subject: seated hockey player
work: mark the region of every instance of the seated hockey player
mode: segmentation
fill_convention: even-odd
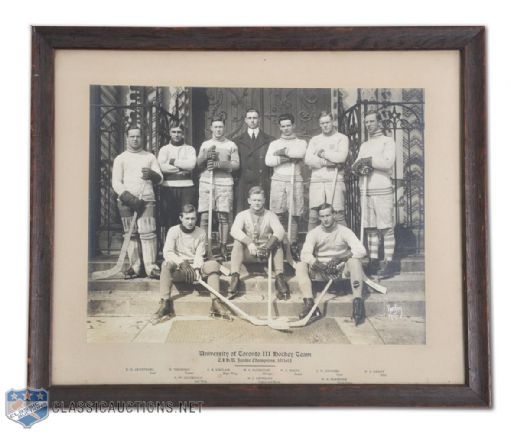
[[[278,299],[285,300],[290,299],[290,290],[283,274],[283,252],[281,244],[286,234],[275,212],[265,209],[265,192],[260,186],[253,186],[248,193],[248,203],[250,208],[239,213],[236,217],[231,229],[231,235],[235,239],[231,255],[231,280],[229,294],[230,299],[240,294],[240,281],[239,272],[243,262],[265,262],[271,252],[273,256],[275,276],[275,285]]]
[[[337,223],[333,209],[330,204],[323,204],[317,208],[320,225],[308,232],[302,249],[301,260],[296,266],[296,275],[303,298],[304,306],[299,319],[303,319],[310,311],[314,304],[311,280],[326,280],[344,278],[350,273],[350,277],[353,295],[354,296],[352,317],[355,321],[356,326],[363,322],[365,317],[364,302],[362,295],[363,280],[364,276],[361,260],[366,254],[365,248],[353,232],[348,228]],[[317,307],[311,318],[319,318],[322,314]]]
[[[200,278],[207,279],[207,283],[218,292],[220,283],[219,274],[220,264],[213,260],[204,262],[204,256],[206,248],[206,232],[195,225],[197,218],[197,210],[193,205],[187,204],[183,206],[180,218],[181,224],[171,227],[167,234],[163,250],[164,261],[162,265],[160,277],[160,306],[154,317],[154,323],[168,319],[174,315],[172,298],[172,292],[175,296],[180,293],[174,283],[183,282],[191,285]],[[213,296],[210,312],[210,316],[214,317],[229,318],[230,314],[225,305],[217,298]]]

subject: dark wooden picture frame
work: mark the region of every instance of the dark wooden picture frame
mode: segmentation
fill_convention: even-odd
[[[228,28],[127,28],[85,27],[33,27],[32,33],[31,168],[30,282],[28,368],[28,386],[49,389],[51,402],[130,400],[203,400],[205,406],[431,406],[486,407],[491,406],[490,327],[488,295],[489,291],[487,223],[487,187],[485,33],[484,27],[416,27]],[[349,384],[315,385],[300,384],[216,385],[51,385],[51,307],[53,276],[54,198],[54,54],[61,49],[244,51],[337,51],[456,50],[461,54],[461,165],[462,222],[464,319],[465,383],[461,385],[357,385]]]

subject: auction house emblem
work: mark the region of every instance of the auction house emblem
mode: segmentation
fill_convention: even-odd
[[[8,418],[21,424],[26,428],[30,427],[35,423],[45,419],[48,415],[48,392],[43,389],[37,389],[27,388],[29,389],[13,390],[6,392],[6,415]]]

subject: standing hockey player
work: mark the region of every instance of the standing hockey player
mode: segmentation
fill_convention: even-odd
[[[302,161],[305,156],[307,145],[306,141],[296,137],[294,132],[295,120],[293,114],[281,114],[278,119],[281,133],[280,138],[270,143],[265,160],[266,165],[275,169],[271,179],[270,210],[277,214],[285,228],[291,244],[291,253],[297,260],[299,255],[298,240],[298,221],[304,210],[302,167]],[[290,222],[288,212],[292,218]],[[292,226],[289,232],[288,225]]]
[[[347,136],[335,131],[332,113],[323,111],[319,116],[319,123],[322,133],[312,138],[309,143],[305,157],[305,163],[312,169],[309,191],[309,220],[308,227],[309,231],[319,225],[319,221],[317,209],[322,203],[331,203],[335,212],[337,222],[346,226],[344,207],[346,189],[344,181],[344,166],[349,150],[349,142]]]
[[[310,311],[314,304],[311,279],[324,280],[346,277],[349,272],[354,300],[353,305],[352,316],[357,326],[364,321],[365,315],[364,301],[362,297],[362,291],[364,275],[361,262],[366,253],[364,246],[350,229],[336,222],[333,207],[329,204],[322,204],[318,209],[318,215],[321,225],[308,232],[302,249],[301,260],[296,266],[296,274],[304,303],[303,310],[299,316],[302,320]],[[311,318],[319,318],[322,314],[317,307]]]
[[[180,218],[181,224],[169,228],[163,250],[164,259],[160,275],[160,305],[153,319],[154,324],[174,316],[172,293],[177,296],[179,292],[175,283],[186,283],[191,285],[200,278],[207,279],[207,283],[218,292],[220,288],[219,271],[220,265],[215,260],[203,262],[206,248],[206,231],[196,226],[197,214],[196,208],[191,204],[183,205]],[[219,299],[213,296],[210,311],[210,316],[215,317],[230,318],[229,312]]]
[[[186,204],[195,204],[195,189],[192,177],[192,172],[196,165],[196,154],[195,149],[184,141],[184,127],[178,122],[174,122],[170,128],[170,142],[159,150],[158,156],[158,160],[164,179],[161,185],[161,214],[162,224],[166,233],[170,227],[178,223],[182,207]]]
[[[199,188],[199,211],[201,215],[201,228],[208,230],[209,205],[215,213],[219,224],[220,252],[225,261],[227,257],[227,250],[226,246],[229,235],[229,214],[233,208],[233,178],[231,173],[239,169],[239,158],[237,146],[224,136],[224,130],[225,122],[223,118],[218,117],[211,120],[212,138],[202,143],[197,160],[197,164],[203,171],[200,177]],[[211,194],[213,202],[209,202]],[[212,194],[209,192],[212,187]]]
[[[277,293],[277,299],[286,300],[290,298],[290,290],[283,274],[283,253],[281,245],[285,235],[284,229],[275,213],[265,209],[265,194],[262,188],[258,186],[250,188],[248,201],[250,208],[239,213],[236,217],[231,229],[231,235],[235,239],[231,255],[231,279],[229,295],[230,300],[240,294],[240,283],[239,272],[243,262],[265,262],[272,252],[273,257],[275,274],[275,286]]]
[[[392,138],[385,136],[380,126],[380,117],[375,111],[369,111],[365,116],[365,124],[370,138],[361,145],[358,156],[353,166],[353,171],[361,177],[359,183],[362,196],[366,194],[363,225],[366,229],[370,260],[368,273],[372,274],[377,271],[380,278],[386,278],[391,276],[395,243],[393,213],[394,209],[392,181],[391,176],[395,160],[395,143]],[[379,244],[381,238],[384,243],[384,260],[379,264]],[[367,191],[362,187],[367,183]]]
[[[260,185],[264,190],[266,194],[269,189],[269,168],[265,166],[264,160],[269,144],[275,139],[263,131],[259,128],[259,113],[256,109],[252,108],[245,113],[244,121],[247,126],[247,130],[242,134],[235,138],[234,140],[238,148],[240,159],[240,170],[237,172],[236,179],[237,184],[235,200],[237,213],[249,208],[248,199],[248,192],[254,185]],[[270,196],[266,195],[267,203]]]
[[[114,159],[112,174],[112,186],[118,197],[118,206],[125,234],[130,231],[134,212],[138,212],[137,227],[135,227],[127,250],[130,266],[125,273],[125,278],[131,279],[139,277],[143,263],[146,274],[151,278],[158,279],[160,272],[156,263],[157,245],[155,214],[155,198],[153,184],[159,184],[162,180],[161,169],[154,155],[144,150],[142,145],[140,128],[131,125],[126,132],[127,149]],[[142,248],[142,261],[139,251],[139,240]]]

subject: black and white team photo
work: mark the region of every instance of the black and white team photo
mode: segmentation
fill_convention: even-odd
[[[87,341],[111,343],[288,344],[422,345],[426,343],[424,156],[424,90],[415,88],[249,88],[118,86],[94,85],[90,87],[89,258]]]

